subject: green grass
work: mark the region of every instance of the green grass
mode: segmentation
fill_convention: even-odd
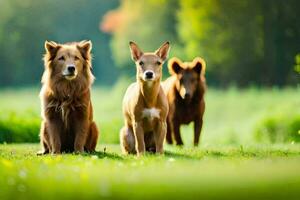
[[[210,199],[298,199],[300,184],[300,145],[295,145],[227,146],[209,146],[198,148],[179,148],[167,146],[165,156],[147,155],[141,158],[120,155],[119,145],[98,145],[98,152],[92,155],[87,154],[79,155],[68,154],[56,156],[36,156],[35,152],[40,148],[35,144],[24,144],[20,145],[0,145],[0,199],[97,199],[101,198],[112,199]]]
[[[262,123],[267,118],[279,116],[299,116],[300,110],[300,105],[299,96],[300,88],[272,89],[262,89],[252,88],[241,90],[234,88],[223,90],[208,88],[205,98],[206,100],[206,111],[204,117],[204,125],[201,138],[201,143],[205,145],[216,144],[253,144],[257,143],[256,137],[257,129],[261,129]],[[0,90],[0,141],[11,141],[9,136],[13,135],[14,142],[37,142],[40,119],[40,102],[38,96],[39,92],[39,88],[27,88],[18,90],[14,89]],[[119,143],[119,130],[123,125],[123,121],[121,109],[122,98],[129,82],[123,80],[111,88],[95,87],[92,92],[92,98],[94,106],[94,118],[99,127],[101,134],[100,139],[100,143]],[[192,146],[193,130],[192,125],[181,127],[183,139],[186,145]],[[1,136],[9,139],[1,140]],[[262,143],[269,142],[263,139]],[[296,136],[300,137],[296,132]],[[277,131],[282,133],[282,130]],[[295,127],[297,129],[300,125]],[[292,140],[285,140],[290,142]]]
[[[98,152],[94,154],[47,156],[38,157],[34,154],[39,148],[39,144],[0,144],[0,199],[97,199],[101,198],[112,199],[250,199],[299,199],[300,177],[300,149],[298,129],[300,108],[299,93],[300,88],[270,89],[258,89],[252,88],[241,90],[234,88],[223,90],[208,88],[206,96],[206,108],[200,148],[191,148],[193,136],[192,125],[181,127],[185,148],[178,148],[166,145],[166,152],[164,156],[154,155],[147,155],[141,158],[121,155],[118,143],[119,130],[123,123],[121,108],[122,97],[128,83],[123,81],[111,88],[93,88],[94,116],[101,132],[99,143],[97,148]],[[40,104],[38,96],[39,88],[0,89],[0,141],[27,142],[37,142],[40,119]],[[273,145],[266,136],[274,133],[278,139],[284,134],[293,135],[296,139],[286,138],[282,143],[276,138]]]

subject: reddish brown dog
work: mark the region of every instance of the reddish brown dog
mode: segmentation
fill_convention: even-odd
[[[45,45],[46,53],[44,57],[45,70],[42,79],[42,88],[40,94],[42,109],[42,113],[43,121],[41,125],[40,138],[42,149],[38,154],[48,154],[46,153],[58,154],[62,152],[84,152],[84,150],[90,152],[94,151],[97,143],[98,133],[96,125],[93,121],[93,111],[90,96],[90,89],[94,79],[91,70],[91,53],[92,43],[89,41],[85,41],[63,44],[58,44],[54,42],[45,41]]]
[[[204,75],[206,66],[204,60],[200,58],[196,58],[191,62],[183,62],[175,57],[169,60],[168,65],[169,71],[172,76],[162,83],[163,87],[168,99],[169,105],[169,110],[167,122],[168,126],[166,140],[169,144],[173,144],[173,137],[175,140],[177,145],[184,145],[180,133],[180,124],[189,124],[190,122],[194,122],[194,145],[197,146],[198,144],[203,122],[203,116],[205,108],[204,95],[206,87],[205,79]]]
[[[152,53],[143,53],[134,42],[130,42],[130,46],[132,58],[136,64],[137,73],[136,74],[136,82],[129,86],[125,94],[123,101],[123,112],[125,125],[120,132],[120,140],[123,153],[137,153],[138,156],[144,154],[145,151],[157,152],[158,153],[163,153],[163,145],[167,129],[167,125],[166,121],[168,110],[168,102],[161,86],[162,66],[167,57],[169,49],[169,43],[167,42],[162,45],[159,49]]]

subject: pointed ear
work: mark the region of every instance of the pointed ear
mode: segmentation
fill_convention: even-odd
[[[49,53],[51,59],[53,59],[53,56],[54,58],[57,52],[60,47],[60,45],[53,41],[48,41],[46,40],[44,45],[45,47],[46,52]]]
[[[140,59],[140,58],[143,54],[143,53],[140,49],[137,44],[131,41],[129,43],[131,53],[131,57],[133,61],[136,61]]]
[[[160,48],[155,51],[156,56],[157,55],[164,61],[167,59],[170,47],[170,45],[168,41],[164,43]]]
[[[89,54],[91,54],[92,46],[92,42],[89,40],[84,40],[80,42],[77,45],[77,47],[81,54],[85,60],[90,59],[91,55]]]
[[[170,59],[168,63],[168,66],[169,72],[171,75],[180,73],[183,68],[181,67],[182,63],[182,61],[176,57],[174,57]]]
[[[192,67],[194,71],[195,70],[198,74],[203,74],[204,76],[205,72],[206,64],[204,60],[202,58],[198,57],[196,57],[193,61]]]

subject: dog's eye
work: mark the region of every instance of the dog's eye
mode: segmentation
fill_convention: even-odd
[[[77,56],[75,56],[75,60],[79,60],[79,57]]]
[[[64,56],[62,56],[58,58],[58,60],[63,61],[65,60]]]
[[[140,66],[143,66],[144,64],[143,60],[142,62],[141,60],[139,63]]]
[[[157,65],[161,65],[162,63],[159,61],[156,62]]]

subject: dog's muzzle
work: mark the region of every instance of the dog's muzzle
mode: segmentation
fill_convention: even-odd
[[[186,100],[190,100],[192,96],[191,94],[186,88],[182,87],[179,93],[180,93],[181,98]]]
[[[155,73],[151,70],[146,70],[143,75],[143,79],[146,81],[151,81],[155,79]]]
[[[76,75],[76,70],[75,65],[67,65],[65,70],[63,71],[63,75],[66,79],[71,80],[75,78],[77,74]]]

